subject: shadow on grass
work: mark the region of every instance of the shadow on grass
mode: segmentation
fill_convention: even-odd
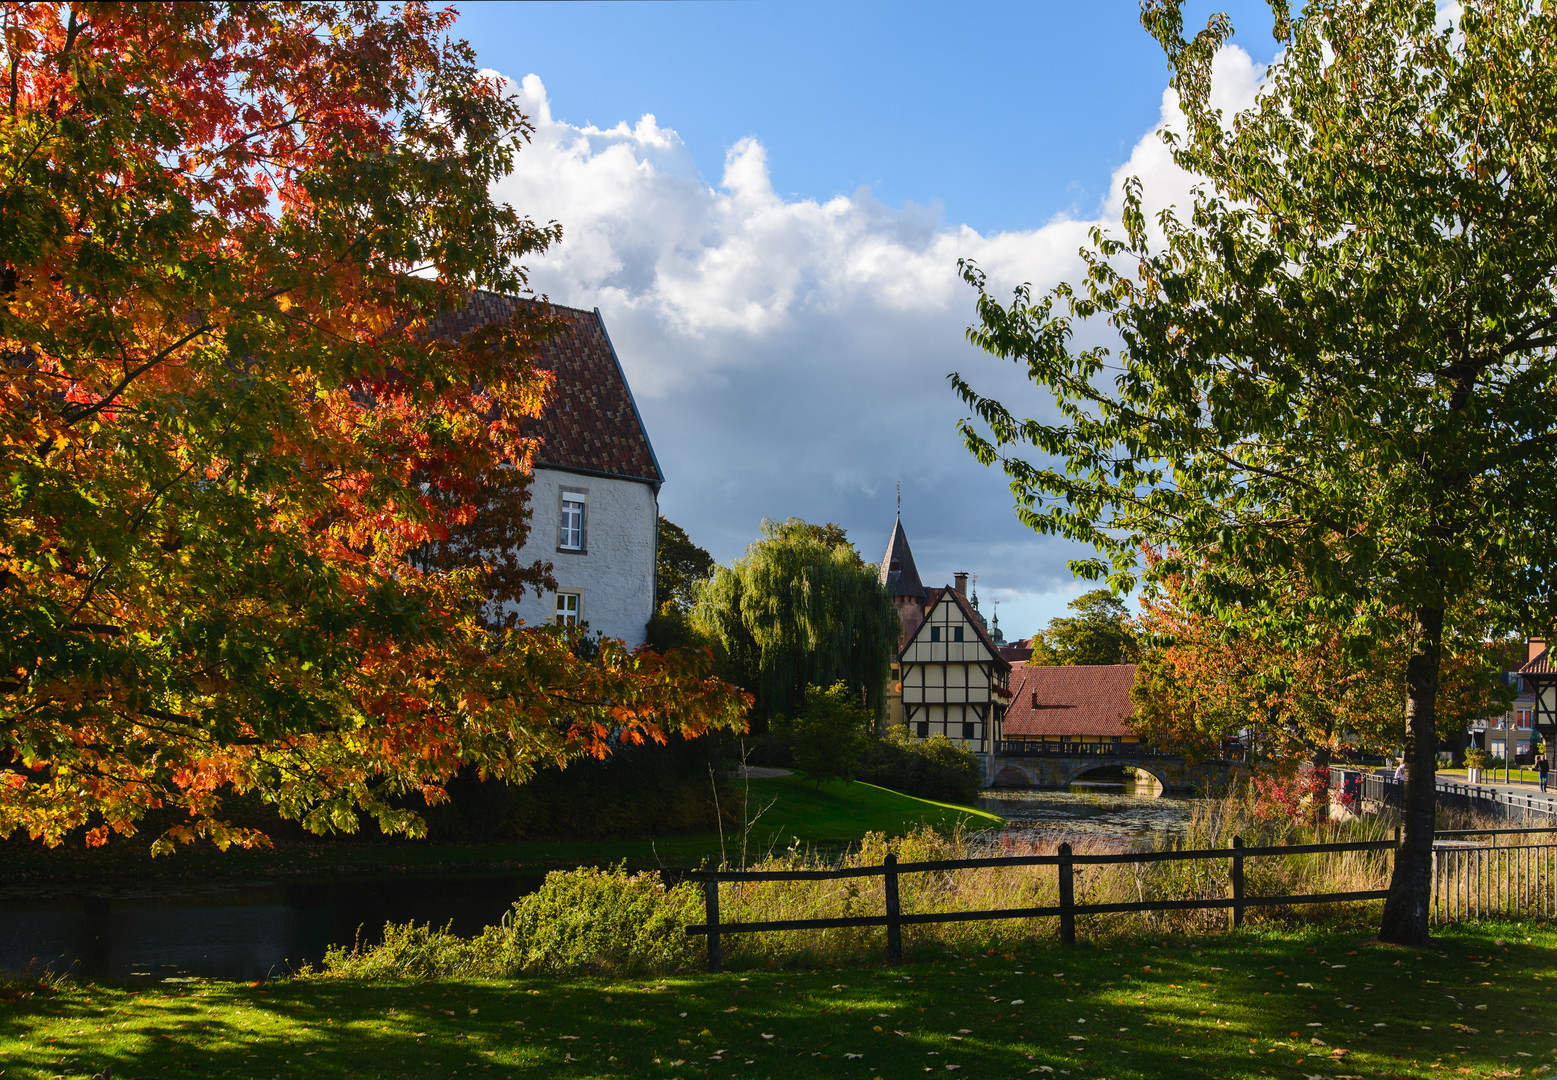
[[[369,984],[310,978],[258,986],[212,984],[142,990],[85,986],[0,1004],[0,1055],[6,1078],[89,1077],[110,1065],[113,1077],[256,1076],[272,1077],[601,1076],[652,1077],[910,1077],[929,1073],[992,1077],[1084,1077],[1543,1076],[1552,1072],[1557,1009],[1557,932],[1508,925],[1448,933],[1429,951],[1372,945],[1355,933],[1238,934],[1052,949],[878,968],[820,971],[752,971],[639,979],[566,977],[414,984]]]

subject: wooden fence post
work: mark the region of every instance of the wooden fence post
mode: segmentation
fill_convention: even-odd
[[[1066,945],[1075,945],[1074,906],[1074,893],[1072,848],[1069,842],[1059,844],[1058,853],[1058,887],[1059,895],[1061,940]]]
[[[707,957],[709,972],[718,974],[721,970],[721,943],[718,929],[719,921],[718,878],[712,878],[704,883],[706,918],[708,928],[707,941]]]
[[[1233,928],[1242,927],[1244,917],[1244,889],[1243,842],[1239,836],[1234,836],[1230,842],[1233,850],[1231,872],[1231,881],[1233,904],[1231,911]]]
[[[902,963],[902,952],[899,893],[898,886],[897,858],[894,853],[889,853],[884,857],[885,876],[884,880],[887,927],[887,943],[890,963],[897,964]]]

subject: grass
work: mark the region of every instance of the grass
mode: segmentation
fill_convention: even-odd
[[[1539,783],[1539,775],[1534,769],[1510,768],[1506,782],[1503,767],[1494,768],[1488,767],[1482,771],[1483,783],[1528,783],[1534,785]],[[1453,778],[1463,781],[1467,778],[1467,770],[1463,768],[1455,769],[1438,769],[1436,775],[1440,777]]]
[[[402,984],[311,978],[261,984],[185,984],[136,989],[87,986],[0,1000],[0,1063],[5,1080],[92,1076],[110,1066],[115,1080],[214,1076],[415,1078],[560,1076],[572,1078],[810,1077],[885,1078],[923,1075],[1149,1078],[1251,1077],[1547,1077],[1557,1064],[1557,934],[1549,925],[1485,924],[1446,931],[1427,949],[1374,945],[1359,932],[1246,932],[1037,949],[902,966],[672,976],[647,979],[564,977]]]
[[[250,851],[191,846],[153,860],[146,851],[147,841],[116,841],[98,850],[67,846],[51,850],[23,840],[0,842],[0,884],[55,880],[124,878],[201,879],[222,876],[324,876],[355,873],[467,871],[628,863],[631,867],[692,866],[721,856],[721,836],[715,830],[644,839],[600,842],[538,841],[480,844],[444,844],[397,840],[380,842],[324,839]],[[1003,819],[981,810],[916,798],[864,783],[822,785],[820,792],[796,777],[750,781],[749,813],[758,817],[748,847],[762,852],[791,846],[841,844],[860,840],[868,831],[900,836],[926,825],[949,832],[956,824],[975,829],[999,827]],[[738,858],[741,840],[739,830],[726,827],[725,851]]]

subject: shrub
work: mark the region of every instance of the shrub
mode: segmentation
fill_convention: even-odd
[[[858,779],[910,795],[961,804],[971,804],[978,798],[981,776],[977,760],[973,754],[958,747],[942,736],[924,740],[912,739],[903,728],[894,728],[884,737],[871,740],[856,771]]]
[[[817,783],[833,779],[852,780],[860,758],[869,743],[868,727],[873,723],[870,716],[846,683],[839,681],[827,688],[811,685],[807,687],[805,707],[792,723],[785,723],[779,716],[774,718],[773,727],[789,742],[796,770]]]
[[[412,923],[385,925],[383,943],[374,946],[334,947],[327,951],[323,968],[328,975],[364,979],[426,979],[472,977],[506,977],[528,972],[665,972],[685,966],[694,960],[698,944],[684,933],[684,926],[700,921],[703,913],[697,890],[685,883],[666,888],[657,873],[630,873],[619,867],[607,869],[585,868],[549,873],[540,889],[516,902],[503,922],[470,939]]]
[[[599,972],[667,971],[688,963],[696,953],[696,942],[684,933],[684,926],[702,921],[701,900],[694,886],[685,882],[666,888],[657,872],[628,873],[623,867],[607,869],[584,868],[548,874],[540,890],[518,901],[504,923],[511,949],[509,971]]]

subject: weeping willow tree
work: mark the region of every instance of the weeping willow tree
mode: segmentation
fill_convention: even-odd
[[[803,706],[806,685],[828,686],[843,680],[880,718],[892,652],[900,632],[898,616],[874,566],[865,564],[837,526],[815,526],[793,517],[785,522],[763,521],[762,536],[730,567],[720,566],[700,587],[692,618],[699,630],[714,642],[731,678],[756,695],[755,717],[795,716]]]

